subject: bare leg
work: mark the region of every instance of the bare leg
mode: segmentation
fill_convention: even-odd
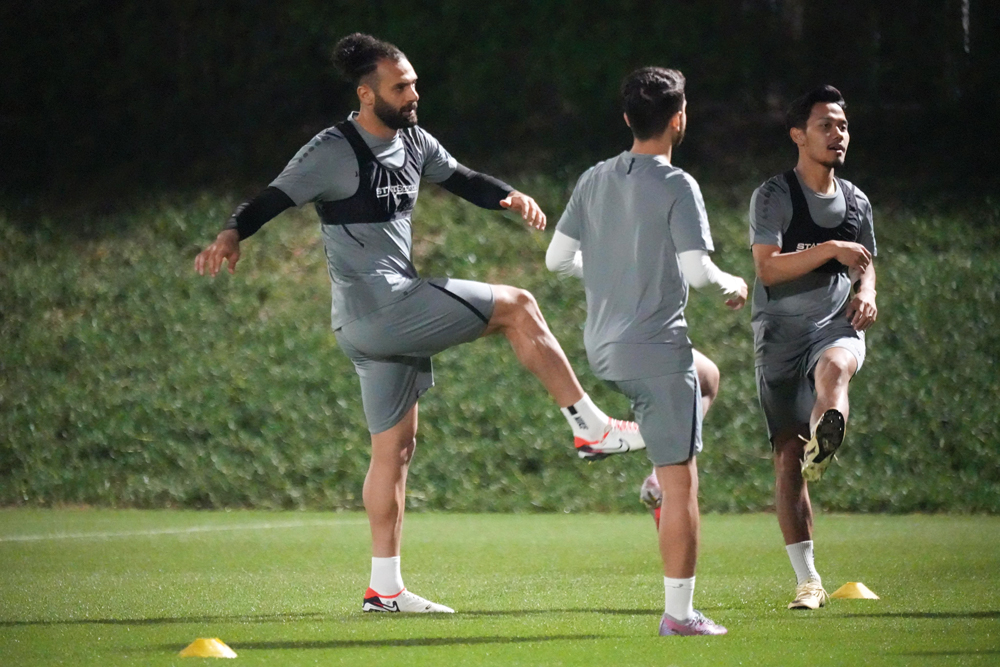
[[[695,456],[681,464],[657,467],[655,471],[663,494],[662,512],[659,523],[659,544],[666,578],[689,578],[695,576],[700,530],[700,519],[698,501],[698,477]]]
[[[799,427],[792,427],[776,434],[774,438],[775,502],[777,517],[786,545],[793,544],[812,539],[813,515],[807,484],[802,478],[801,465],[804,443],[798,436],[806,436],[806,424]]]
[[[418,408],[415,404],[399,423],[388,430],[371,435],[372,455],[369,469],[363,487],[363,498],[370,525],[373,556],[380,558],[398,556],[400,552],[401,533],[405,508],[405,491],[408,467],[415,450],[418,419]]]
[[[844,348],[830,348],[823,353],[817,363],[814,370],[814,376],[817,398],[811,415],[810,426],[814,427],[825,412],[830,409],[836,409],[842,413],[846,421],[849,413],[848,386],[851,379],[857,370],[857,361],[853,354]]]
[[[701,389],[702,413],[703,417],[708,411],[718,394],[720,385],[720,372],[716,364],[703,354],[696,350],[692,350],[694,355],[695,368],[698,376]]]
[[[495,306],[492,316],[483,336],[501,333],[506,336],[521,364],[539,379],[561,408],[573,405],[583,398],[585,394],[559,343],[550,331],[533,296],[527,291],[507,286],[494,285]]]

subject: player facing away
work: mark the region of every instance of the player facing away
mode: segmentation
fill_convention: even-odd
[[[818,481],[844,439],[848,413],[848,384],[865,360],[865,332],[877,318],[875,279],[872,258],[876,252],[871,203],[861,190],[834,174],[843,165],[850,140],[844,100],[838,89],[823,85],[794,101],[787,112],[786,125],[799,154],[795,168],[768,180],[754,191],[749,209],[750,239],[757,278],[752,297],[752,323],[755,347],[755,370],[759,399],[773,449],[777,517],[797,579],[796,593],[789,609],[815,609],[824,605],[828,597],[815,566],[812,536],[813,517],[807,482]]]
[[[718,386],[718,368],[691,347],[684,315],[689,285],[715,290],[732,310],[742,308],[748,295],[745,281],[720,271],[709,258],[713,245],[703,199],[697,181],[671,163],[672,152],[684,137],[687,117],[683,74],[671,69],[647,66],[626,76],[621,89],[625,120],[635,137],[631,149],[592,167],[580,177],[553,236],[545,261],[550,270],[583,278],[587,307],[584,341],[592,371],[629,398],[665,498],[658,531],[664,571],[665,609],[659,628],[660,635],[723,635],[727,630],[692,608],[700,527],[696,457],[702,448],[702,417],[707,395],[700,378],[710,377],[712,397]]]
[[[432,136],[417,125],[417,74],[403,53],[396,46],[357,32],[340,40],[333,51],[337,67],[356,87],[361,109],[309,141],[265,190],[237,210],[218,237],[194,260],[197,273],[215,276],[226,261],[232,274],[240,255],[239,243],[285,209],[313,202],[318,213],[332,287],[332,326],[340,348],[353,362],[360,379],[363,408],[371,436],[372,454],[362,493],[372,535],[371,583],[363,598],[363,611],[450,612],[454,610],[406,591],[399,566],[408,468],[415,452],[419,396],[433,385],[431,355],[480,337],[499,333],[508,339],[518,360],[543,383],[569,422],[580,458],[594,458],[645,447],[635,423],[609,419],[586,395],[530,293],[513,287],[450,279],[421,279],[411,260],[411,215],[422,177],[483,208],[516,210],[532,228],[544,229],[546,218],[536,202],[503,182],[460,165]]]

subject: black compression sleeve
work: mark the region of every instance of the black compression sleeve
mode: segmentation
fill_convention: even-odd
[[[488,175],[473,171],[458,163],[454,173],[439,185],[450,192],[482,208],[496,210],[502,209],[499,202],[513,192],[514,188],[500,180]]]
[[[264,224],[285,210],[295,206],[293,200],[281,190],[273,186],[269,186],[253,199],[240,205],[234,212],[223,229],[237,229],[241,241],[250,236],[260,229]]]

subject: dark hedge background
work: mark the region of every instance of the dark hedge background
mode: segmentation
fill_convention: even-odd
[[[635,66],[655,63],[679,68],[687,74],[692,128],[685,150],[685,167],[700,176],[724,180],[766,174],[791,154],[779,120],[788,101],[816,83],[829,82],[845,91],[856,132],[851,162],[890,189],[911,191],[915,187],[960,193],[997,184],[993,155],[998,144],[1000,3],[971,0],[838,1],[743,0],[575,2],[556,0],[531,2],[295,1],[275,4],[258,0],[115,2],[80,0],[44,3],[21,1],[0,4],[0,25],[4,26],[0,87],[0,145],[5,163],[0,188],[15,200],[47,195],[49,200],[116,198],[152,188],[258,183],[271,177],[311,135],[343,117],[357,102],[351,88],[337,79],[328,57],[333,43],[349,31],[367,31],[398,44],[409,56],[421,78],[421,123],[464,161],[511,173],[538,172],[575,173],[577,166],[620,149],[630,139],[619,117],[616,94],[621,77]]]

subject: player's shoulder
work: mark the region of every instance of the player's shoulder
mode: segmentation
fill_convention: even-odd
[[[754,196],[759,197],[768,198],[776,196],[789,195],[789,186],[784,173],[772,176],[755,189]]]
[[[429,132],[417,124],[413,126],[400,130],[400,134],[406,137],[410,142],[423,147],[438,145],[441,143]]]
[[[592,187],[597,179],[607,172],[609,160],[602,160],[586,169],[577,179],[575,190],[580,191]]]
[[[871,207],[871,203],[869,197],[856,185],[849,180],[837,177],[844,184],[845,190],[849,190],[853,195],[857,201],[860,207],[870,209]]]

